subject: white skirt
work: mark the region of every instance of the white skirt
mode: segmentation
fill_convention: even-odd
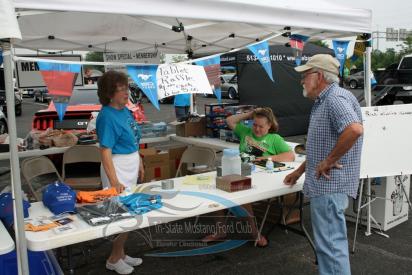
[[[140,160],[139,151],[129,154],[113,154],[112,157],[113,164],[115,169],[116,175],[118,179],[121,184],[125,185],[126,191],[130,192],[134,190],[137,185],[138,174],[139,170]],[[101,177],[102,183],[103,188],[111,188],[110,182],[108,178],[104,169],[104,168],[102,163],[100,170]]]

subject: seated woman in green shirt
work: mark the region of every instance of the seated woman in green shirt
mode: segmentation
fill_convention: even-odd
[[[233,130],[235,134],[239,137],[240,141],[239,149],[241,154],[245,153],[251,156],[257,160],[265,160],[270,157],[272,161],[283,162],[294,162],[295,156],[291,149],[280,135],[276,134],[278,128],[278,124],[274,115],[270,108],[258,108],[253,111],[246,113],[231,116],[227,118],[228,127]],[[252,206],[251,204],[242,205],[250,214],[250,223],[252,227],[252,234],[255,239],[256,237],[256,245],[259,247],[265,247],[268,245],[268,241],[264,236],[260,235],[252,218],[254,216]],[[214,241],[225,238],[227,236],[222,233],[217,233],[206,237],[202,240],[206,242]],[[215,214],[219,219],[219,223],[224,223],[225,217],[224,211],[219,211]],[[253,118],[253,127],[249,128],[240,122]]]
[[[233,130],[240,140],[240,144],[239,149],[241,153],[245,153],[253,156],[258,160],[265,160],[270,157],[273,161],[282,162],[287,162],[294,161],[294,154],[281,136],[276,133],[278,129],[278,124],[274,115],[270,108],[258,108],[251,112],[231,116],[227,118],[228,127]],[[253,119],[253,126],[251,129],[240,122],[249,119]]]

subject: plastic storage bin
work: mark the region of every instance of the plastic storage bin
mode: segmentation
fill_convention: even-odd
[[[36,252],[32,251],[28,251],[29,271],[29,275],[59,275],[63,273],[59,265],[52,252],[44,251]],[[15,250],[8,253],[0,256],[0,275],[14,275],[18,274],[17,265],[17,254]]]

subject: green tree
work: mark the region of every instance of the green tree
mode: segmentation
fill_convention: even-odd
[[[407,37],[405,41],[403,41],[403,43],[399,45],[397,45],[401,47],[400,55],[401,53],[402,57],[404,55],[412,53],[412,37],[411,35]]]
[[[323,40],[320,40],[316,41],[310,41],[310,43],[321,47],[329,48],[328,44],[324,41]]]
[[[85,59],[86,61],[97,62],[102,62],[104,61],[103,54],[102,52],[88,52],[86,55]],[[103,72],[105,71],[104,66],[98,65],[86,65],[85,64],[84,69],[95,69],[99,70]]]

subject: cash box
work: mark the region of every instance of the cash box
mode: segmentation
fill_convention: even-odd
[[[232,174],[234,175],[228,175],[216,178],[216,188],[223,190],[227,192],[233,192],[250,189],[251,187],[251,178],[242,176],[240,175]]]

